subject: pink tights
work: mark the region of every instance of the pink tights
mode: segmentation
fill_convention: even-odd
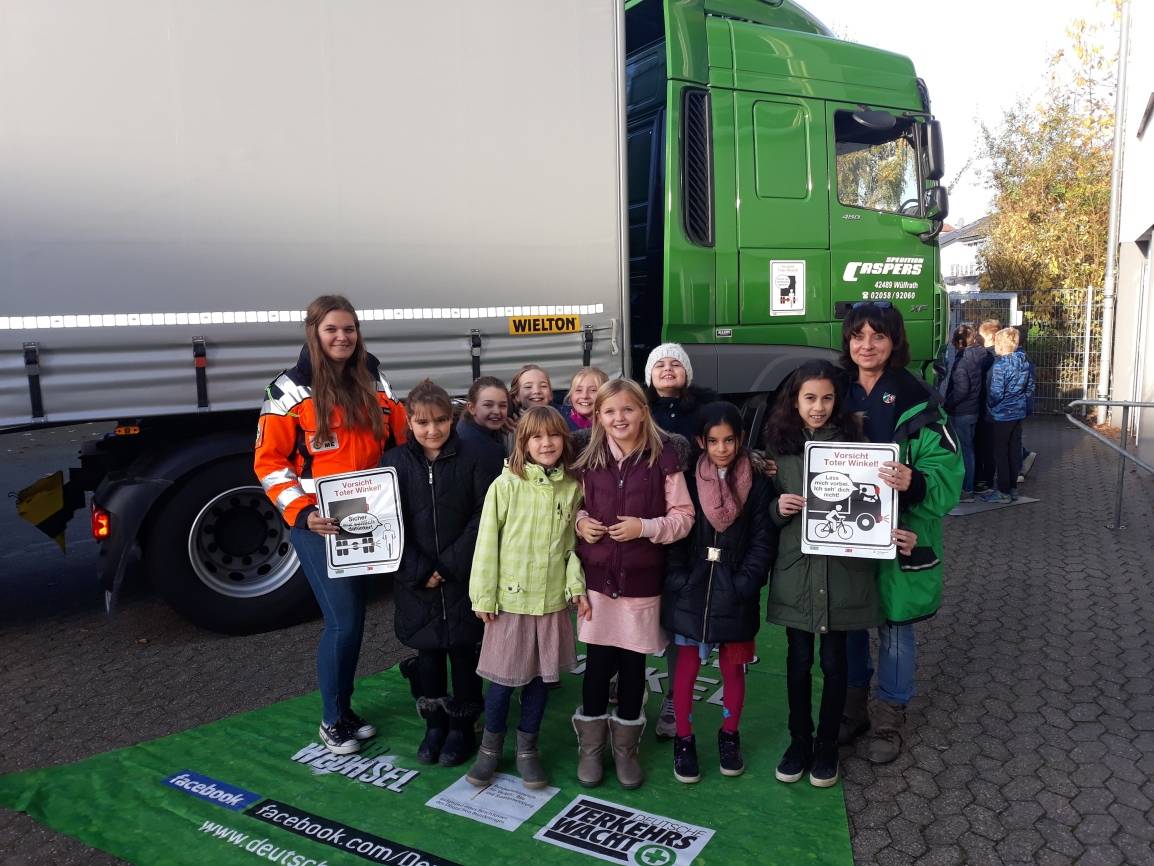
[[[692,711],[694,691],[693,686],[701,666],[701,660],[696,647],[680,647],[673,689],[674,710],[678,738],[692,735]],[[723,685],[723,712],[724,718],[722,729],[728,732],[737,732],[745,697],[746,686],[744,665],[721,661],[720,666]]]

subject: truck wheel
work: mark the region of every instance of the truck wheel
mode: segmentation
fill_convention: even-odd
[[[861,513],[856,519],[857,526],[864,531],[869,531],[875,524],[875,518],[871,515],[867,513]]]
[[[144,566],[159,594],[183,616],[202,628],[229,634],[247,634],[270,630],[303,621],[317,614],[316,602],[290,542],[289,530],[254,478],[250,459],[230,458],[201,469],[179,484],[160,505],[144,540]]]

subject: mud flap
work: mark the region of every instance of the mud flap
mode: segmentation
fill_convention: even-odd
[[[20,490],[16,495],[18,512],[20,516],[55,541],[61,550],[65,550],[65,529],[74,512],[85,504],[84,490],[70,479],[66,484],[63,471],[58,471]]]

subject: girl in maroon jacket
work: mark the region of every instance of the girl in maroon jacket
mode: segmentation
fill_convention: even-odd
[[[662,650],[667,641],[660,624],[660,605],[665,569],[665,546],[686,536],[693,526],[694,511],[675,446],[661,438],[641,388],[630,380],[612,379],[597,392],[590,442],[575,466],[583,481],[585,504],[577,519],[578,553],[585,571],[589,612],[579,619],[579,639],[588,645],[583,685],[583,703],[572,719],[579,743],[578,780],[589,788],[602,782],[602,759],[607,740],[611,741],[618,780],[624,788],[637,788],[644,780],[637,758],[638,744],[645,725],[643,707],[647,655]],[[608,714],[610,680],[618,674],[618,702],[615,714]]]

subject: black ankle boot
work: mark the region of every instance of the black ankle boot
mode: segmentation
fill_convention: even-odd
[[[445,698],[444,704],[449,726],[448,735],[440,752],[439,763],[443,766],[456,766],[464,763],[471,758],[477,749],[475,726],[482,709],[481,705],[458,701],[453,698]]]
[[[432,764],[437,763],[442,753],[448,734],[449,719],[442,705],[442,699],[422,697],[417,700],[417,707],[418,713],[426,722],[426,732],[417,752],[417,761],[423,764]]]

